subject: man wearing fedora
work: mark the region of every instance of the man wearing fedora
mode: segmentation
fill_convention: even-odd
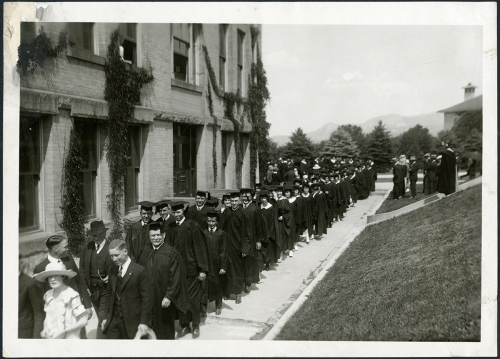
[[[90,233],[93,238],[82,247],[80,259],[80,274],[84,279],[90,291],[92,303],[98,318],[98,324],[96,338],[103,339],[101,324],[105,316],[104,307],[101,303],[102,299],[105,294],[108,280],[108,272],[111,267],[115,266],[109,255],[109,243],[106,239],[106,233],[108,229],[104,224],[102,220],[90,222]]]

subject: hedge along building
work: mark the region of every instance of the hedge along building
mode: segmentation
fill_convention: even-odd
[[[191,197],[196,189],[231,189],[250,186],[250,163],[249,134],[252,128],[242,106],[231,115],[225,110],[224,92],[241,93],[242,99],[247,95],[251,63],[257,60],[256,46],[260,46],[260,37],[254,43],[250,24],[204,24],[22,23],[21,43],[32,43],[42,28],[54,47],[66,33],[67,48],[52,61],[48,60],[31,75],[21,76],[20,110],[19,230],[22,255],[45,249],[43,243],[47,236],[61,231],[64,172],[73,128],[79,127],[81,165],[78,169],[79,190],[76,196],[83,202],[85,223],[101,218],[106,223],[112,219],[108,209],[108,197],[111,193],[110,167],[107,158],[107,139],[108,103],[105,99],[105,67],[111,36],[117,29],[121,36],[125,66],[130,70],[145,69],[152,72],[154,81],[143,86],[127,125],[128,156],[123,197],[120,210],[125,219],[133,219],[139,215],[138,201],[145,200],[157,201],[164,197],[176,196]],[[240,154],[236,155],[234,120],[239,122]],[[211,70],[220,91],[208,90]]]

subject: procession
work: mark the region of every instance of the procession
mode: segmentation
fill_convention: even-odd
[[[335,232],[335,223],[344,220],[349,208],[370,195],[375,189],[376,173],[372,168],[372,158],[354,158],[348,156],[317,159],[310,164],[280,158],[275,166],[271,164],[264,184],[257,183],[254,188],[243,188],[236,192],[228,192],[217,198],[204,189],[196,191],[195,204],[191,206],[173,199],[162,199],[157,202],[143,201],[139,203],[141,219],[131,225],[125,233],[109,235],[102,221],[91,222],[88,242],[82,247],[79,269],[67,250],[67,240],[59,235],[47,238],[48,257],[35,267],[33,292],[38,285],[37,294],[30,297],[34,321],[28,326],[30,330],[19,331],[20,338],[86,338],[86,326],[93,308],[98,318],[97,339],[131,339],[139,337],[173,340],[189,334],[196,339],[200,334],[200,319],[207,316],[207,303],[215,302],[215,315],[221,315],[223,300],[243,305],[241,292],[250,293],[252,284],[262,283],[262,273],[286,260],[292,260],[300,242],[310,245],[330,231]],[[175,326],[177,320],[181,331],[176,333]]]

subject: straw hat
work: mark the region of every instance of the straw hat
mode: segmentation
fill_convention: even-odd
[[[56,262],[52,263],[51,261],[46,267],[45,271],[35,274],[33,278],[41,282],[45,281],[46,278],[52,276],[59,275],[69,277],[67,278],[72,278],[76,276],[76,272],[75,272],[71,270],[67,270],[65,265],[62,263]]]

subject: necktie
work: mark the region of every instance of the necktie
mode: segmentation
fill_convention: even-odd
[[[179,226],[180,226],[180,222],[176,222],[176,225]]]
[[[118,273],[119,277],[123,277],[123,272],[122,274],[123,266],[120,266],[119,269]]]

